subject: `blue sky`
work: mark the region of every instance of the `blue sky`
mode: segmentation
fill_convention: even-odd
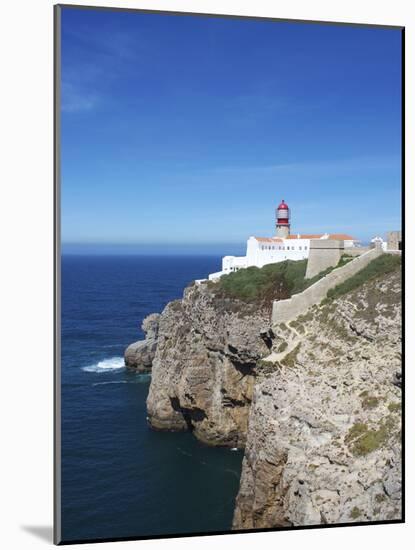
[[[137,250],[240,250],[249,235],[271,235],[274,231],[274,209],[282,197],[290,205],[293,232],[348,232],[363,240],[400,227],[401,137],[401,35],[400,30],[343,26],[62,8],[62,240],[67,250]]]

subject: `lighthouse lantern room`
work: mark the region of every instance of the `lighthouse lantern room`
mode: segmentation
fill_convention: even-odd
[[[276,236],[282,238],[287,238],[290,233],[290,211],[288,206],[283,199],[279,205],[276,210]]]

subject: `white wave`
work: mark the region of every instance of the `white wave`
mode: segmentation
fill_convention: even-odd
[[[84,367],[81,369],[87,372],[94,372],[98,373],[107,372],[126,367],[125,366],[123,357],[113,357],[111,358],[105,359],[95,364]]]

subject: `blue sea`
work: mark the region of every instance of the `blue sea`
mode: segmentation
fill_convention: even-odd
[[[216,256],[87,256],[63,255],[62,260],[62,448],[62,541],[125,537],[138,537],[230,530],[235,499],[238,489],[243,452],[203,446],[189,433],[164,433],[152,431],[146,423],[146,400],[151,377],[127,371],[123,366],[123,352],[128,344],[144,337],[141,331],[141,321],[149,313],[162,311],[167,302],[181,297],[184,288],[190,281],[220,269],[220,258]]]

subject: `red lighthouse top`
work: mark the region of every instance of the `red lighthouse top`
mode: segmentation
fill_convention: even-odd
[[[290,211],[288,205],[282,200],[276,210],[276,219],[277,235],[285,238],[289,235],[290,219]],[[283,227],[285,231],[281,231]],[[288,232],[286,231],[288,228]]]

